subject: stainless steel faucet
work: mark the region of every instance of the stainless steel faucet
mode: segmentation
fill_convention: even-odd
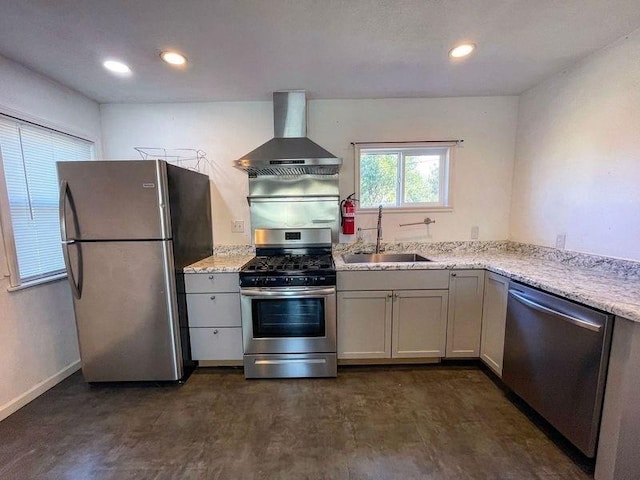
[[[379,205],[378,210],[378,219],[376,228],[360,228],[359,226],[357,230],[359,234],[361,231],[372,230],[377,230],[376,245],[375,254],[380,253],[381,249],[382,229],[382,209],[383,209],[382,205]]]
[[[376,249],[375,254],[380,253],[380,244],[382,236],[382,205],[379,205],[378,212],[377,232]]]

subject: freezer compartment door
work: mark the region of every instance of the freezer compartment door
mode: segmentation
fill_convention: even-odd
[[[94,240],[165,239],[171,238],[171,227],[169,218],[166,173],[166,163],[159,161],[132,161],[94,161],[58,162],[57,166],[60,185],[60,205],[61,227],[63,240]]]
[[[172,257],[172,245],[170,241],[137,241],[133,242],[77,242],[69,245],[69,256],[80,298],[74,298],[74,302],[83,373],[87,382],[177,380],[183,376],[176,293]]]

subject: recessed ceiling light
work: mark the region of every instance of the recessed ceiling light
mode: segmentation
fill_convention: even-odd
[[[162,51],[160,57],[167,63],[177,66],[181,66],[187,64],[187,58],[182,55],[176,52],[168,51]]]
[[[457,46],[450,50],[449,56],[453,58],[459,58],[464,57],[468,55],[474,51],[476,46],[472,43],[464,43]]]
[[[108,70],[114,73],[123,75],[127,75],[131,73],[131,69],[125,64],[121,62],[113,60],[108,60],[103,62],[103,66]]]

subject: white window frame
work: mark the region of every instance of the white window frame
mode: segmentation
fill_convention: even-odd
[[[12,221],[1,146],[0,147],[0,229],[2,233],[4,253],[6,264],[6,271],[2,273],[9,278],[9,286],[7,290],[11,292],[67,278],[66,272],[53,272],[49,275],[43,276],[32,280],[24,281],[20,278],[17,253]],[[86,138],[91,136],[66,131],[48,122],[38,118],[8,109],[0,108],[0,116],[8,118],[13,121],[33,127],[40,128],[87,142],[92,144],[92,159],[96,159],[97,145],[96,139]]]
[[[454,156],[454,148],[458,142],[400,142],[394,143],[386,142],[384,143],[354,143],[355,186],[356,198],[360,198],[360,159],[362,150],[373,151],[398,152],[402,155],[398,165],[398,170],[396,182],[397,200],[396,205],[383,205],[386,212],[427,212],[431,211],[444,212],[453,211],[452,194],[452,187]],[[404,153],[417,153],[428,150],[445,150],[440,162],[440,201],[431,203],[404,203]],[[358,211],[365,212],[372,212],[377,210],[378,206],[364,207],[358,204]]]

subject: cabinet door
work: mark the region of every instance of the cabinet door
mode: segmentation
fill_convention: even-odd
[[[393,293],[393,340],[392,357],[399,358],[441,357],[445,356],[448,295],[447,290],[426,290],[404,291],[400,290]]]
[[[458,270],[450,273],[449,300],[446,358],[476,358],[480,356],[480,342],[481,338],[484,279],[485,274],[484,270]]]
[[[339,359],[360,359],[391,358],[392,291],[352,291],[350,292],[338,292],[337,297],[337,342]]]
[[[509,279],[500,275],[488,271],[486,275],[482,323],[481,358],[485,364],[491,368],[497,375],[502,376],[503,359],[505,332]]]

